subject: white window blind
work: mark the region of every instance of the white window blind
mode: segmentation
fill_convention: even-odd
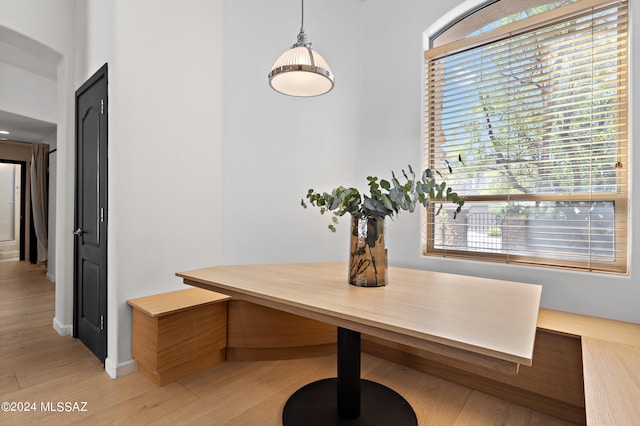
[[[441,169],[448,161],[454,170],[446,182],[466,200],[462,211],[454,221],[453,214],[427,212],[425,254],[431,254],[619,273],[627,273],[628,221],[628,113],[627,3],[583,0],[462,40],[425,51],[425,144],[427,165]]]

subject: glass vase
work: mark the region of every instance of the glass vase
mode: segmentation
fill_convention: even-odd
[[[385,217],[358,217],[352,216],[351,227],[351,236],[349,270],[349,283],[356,286],[369,287],[374,287],[385,286],[387,282],[387,271],[388,267],[387,250],[384,240]]]

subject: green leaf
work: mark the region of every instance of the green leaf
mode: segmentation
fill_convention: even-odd
[[[387,194],[383,194],[381,197],[381,200],[384,206],[389,210],[393,210],[393,204],[390,198]]]
[[[366,196],[363,205],[363,210],[368,214],[372,216],[385,216],[393,212],[393,210],[387,209],[383,203],[379,200],[373,199]]]
[[[450,165],[449,161],[446,159],[444,159],[444,161],[448,168],[450,174],[453,173],[452,167]]]
[[[327,200],[328,208],[330,210],[334,210],[339,206],[340,202],[340,198],[338,197],[330,197],[330,200]]]
[[[404,193],[400,190],[397,188],[393,188],[389,193],[389,197],[392,202],[396,204],[402,204],[404,201]]]
[[[423,173],[422,177],[422,181],[426,184],[429,180],[433,178],[433,174],[431,169],[427,168]]]

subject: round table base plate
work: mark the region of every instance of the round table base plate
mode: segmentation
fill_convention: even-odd
[[[311,383],[301,388],[291,396],[285,405],[283,413],[283,426],[363,425],[369,426],[374,425],[417,426],[417,419],[415,413],[409,403],[399,394],[386,386],[367,380],[361,379],[361,403],[360,416],[352,420],[346,420],[339,417],[337,413],[337,378],[330,378]]]

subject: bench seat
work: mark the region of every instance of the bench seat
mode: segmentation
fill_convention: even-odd
[[[540,308],[538,327],[559,332],[580,336],[581,341],[586,419],[586,425],[602,426],[640,425],[640,324],[612,320]]]
[[[139,371],[155,383],[162,386],[217,363],[224,361],[226,357],[227,325],[227,303],[229,296],[197,288],[185,289],[128,300],[128,304],[132,307],[132,356],[137,360]]]

